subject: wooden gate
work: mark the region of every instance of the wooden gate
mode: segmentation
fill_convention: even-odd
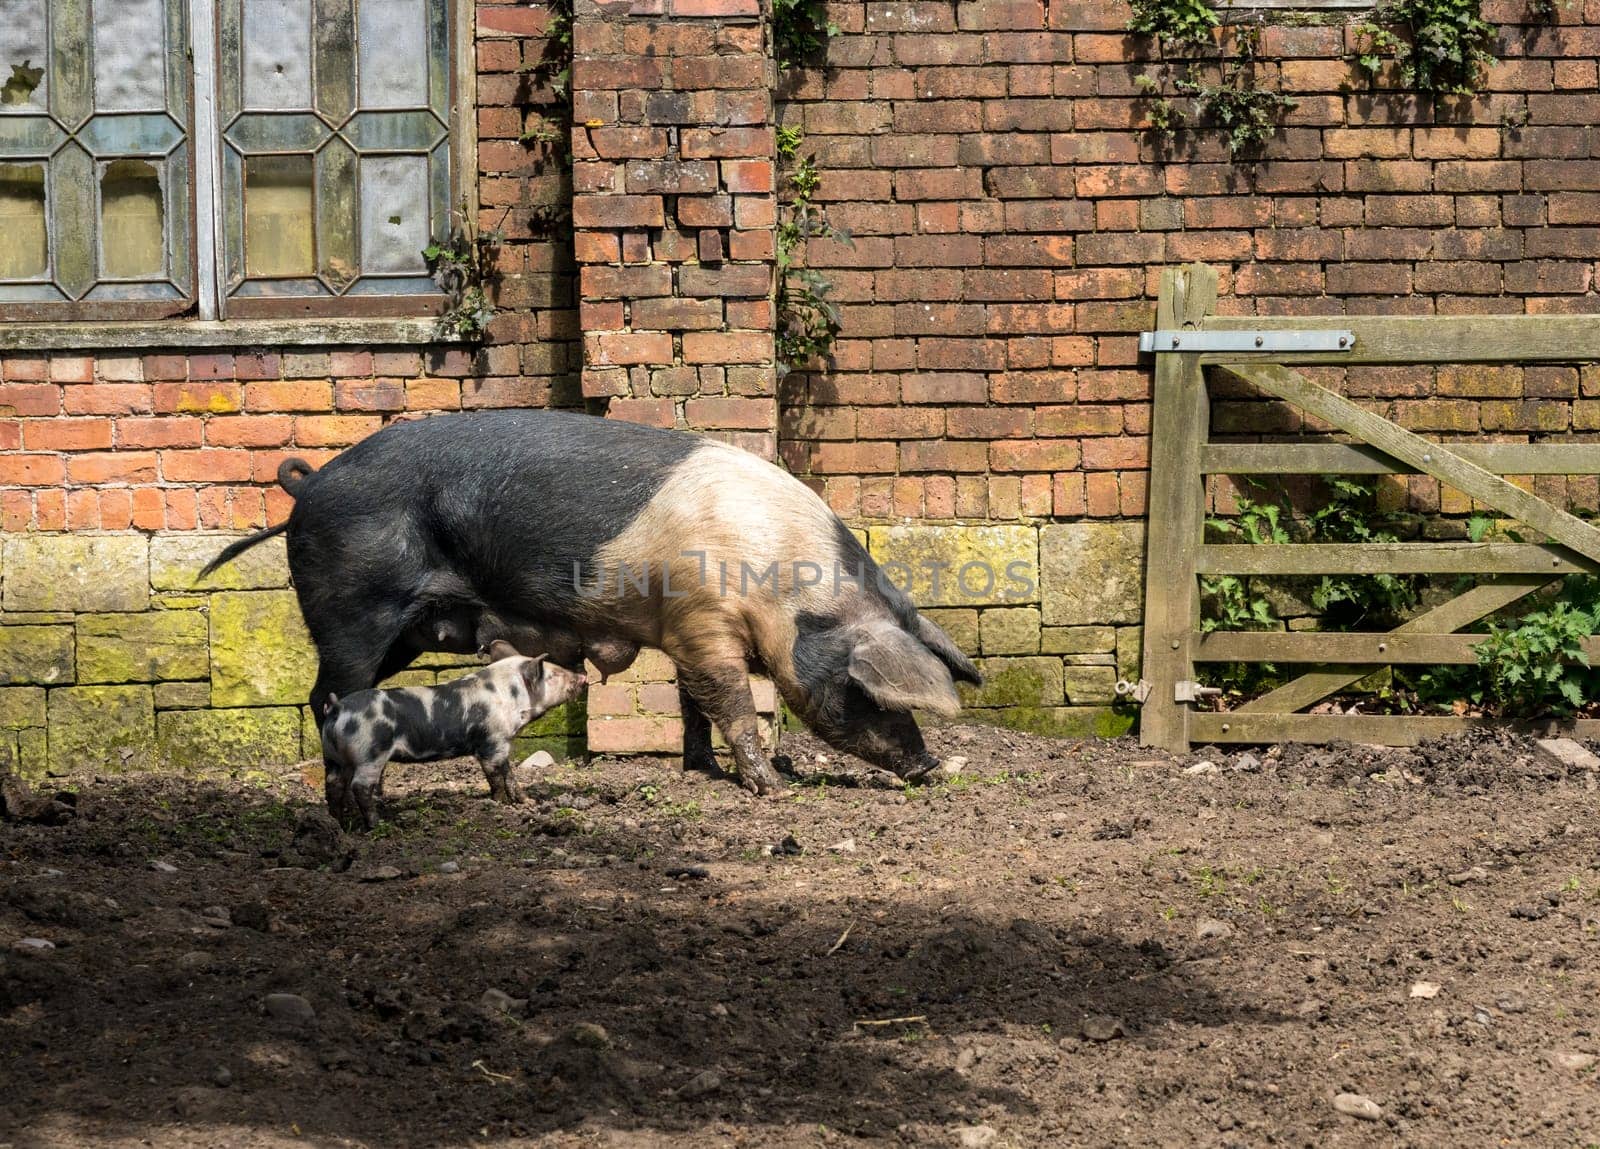
[[[1386,665],[1476,663],[1475,636],[1456,632],[1569,573],[1600,570],[1600,530],[1505,480],[1504,475],[1600,475],[1600,444],[1443,444],[1423,439],[1292,370],[1291,365],[1336,365],[1580,362],[1600,360],[1600,316],[1345,317],[1280,319],[1212,316],[1218,278],[1212,268],[1194,265],[1163,271],[1156,332],[1144,341],[1157,354],[1152,431],[1141,725],[1142,743],[1182,753],[1195,743],[1346,740],[1404,746],[1481,721],[1462,717],[1308,714],[1301,712]],[[1427,474],[1544,537],[1547,543],[1471,542],[1239,545],[1205,543],[1206,475],[1379,474]],[[1380,574],[1484,574],[1491,579],[1385,633],[1200,631],[1201,575]],[[1354,441],[1306,443],[1211,443],[1207,375],[1219,371],[1298,407]],[[1305,674],[1231,712],[1197,711],[1195,664],[1214,661],[1316,664]],[[1579,736],[1600,737],[1600,719],[1575,723]],[[1590,654],[1600,659],[1600,644],[1591,639]]]

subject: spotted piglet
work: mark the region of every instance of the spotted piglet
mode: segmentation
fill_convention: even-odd
[[[321,731],[325,771],[325,793],[330,814],[349,827],[359,820],[369,830],[379,823],[375,800],[381,791],[384,769],[389,761],[426,762],[470,755],[476,757],[488,780],[492,798],[511,805],[523,799],[510,774],[511,739],[532,720],[578,695],[587,679],[544,659],[520,656],[509,644],[498,640],[489,647],[490,666],[440,686],[363,690],[328,702]]]

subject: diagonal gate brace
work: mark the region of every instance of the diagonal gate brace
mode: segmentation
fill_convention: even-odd
[[[1283,366],[1228,364],[1218,368],[1296,405],[1404,463],[1533,528],[1589,558],[1600,560],[1600,530],[1445,448],[1412,433]]]

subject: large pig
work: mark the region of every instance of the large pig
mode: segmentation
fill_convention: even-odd
[[[427,650],[430,619],[493,620],[516,646],[519,627],[573,634],[584,645],[659,647],[675,663],[683,715],[685,766],[712,768],[711,721],[731,747],[742,784],[760,794],[782,785],[762,747],[748,674],[753,669],[769,674],[787,705],[829,744],[912,779],[936,766],[910,712],[954,713],[959,707],[955,681],[981,682],[975,665],[880,572],[853,535],[811,490],[784,471],[746,452],[699,436],[560,412],[506,411],[443,416],[389,426],[313,472],[294,460],[279,475],[297,501],[288,521],[226,547],[201,576],[271,535],[287,531],[288,558],[300,605],[321,661],[310,704],[319,717],[327,697],[369,688]]]

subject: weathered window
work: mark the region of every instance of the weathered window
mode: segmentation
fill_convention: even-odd
[[[422,314],[438,299],[421,250],[447,231],[452,197],[450,0],[0,0],[0,320],[55,320],[200,316]]]

